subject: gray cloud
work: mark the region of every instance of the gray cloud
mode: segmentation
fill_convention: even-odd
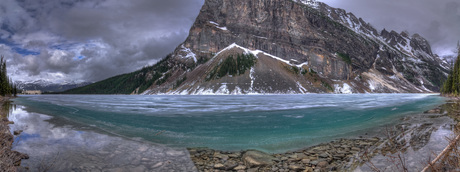
[[[435,53],[442,55],[452,55],[452,52],[455,48],[458,39],[460,41],[460,3],[452,0],[405,0],[403,1],[397,0],[320,0],[334,7],[342,8],[353,13],[357,16],[362,18],[380,30],[384,28],[388,30],[394,30],[399,32],[407,30],[412,34],[418,33],[429,40]]]
[[[129,1],[121,0],[8,0],[0,5],[0,26],[5,26],[0,29],[0,38],[6,40],[8,48],[0,49],[0,54],[5,54],[9,59],[9,70],[16,80],[27,80],[42,79],[59,82],[76,80],[97,81],[114,75],[133,71],[146,65],[150,65],[174,50],[177,45],[184,41],[204,0],[173,0],[167,1],[133,0]],[[22,54],[15,51],[14,47],[36,52],[41,54]]]

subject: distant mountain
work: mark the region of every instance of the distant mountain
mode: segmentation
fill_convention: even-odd
[[[57,83],[53,83],[48,81],[42,80],[37,80],[35,81],[28,82],[16,81],[15,84],[16,84],[18,89],[21,90],[39,90],[43,92],[60,92],[75,88],[84,86],[92,83],[88,82],[84,82],[78,83],[73,82]]]
[[[70,90],[65,93],[132,94],[222,94],[299,93],[415,93],[438,92],[450,69],[448,64],[433,53],[427,40],[418,34],[400,33],[384,30],[379,32],[368,23],[343,9],[333,8],[323,3],[310,0],[206,0],[185,42],[178,46],[174,52],[155,65],[138,71],[113,77],[84,87]]]

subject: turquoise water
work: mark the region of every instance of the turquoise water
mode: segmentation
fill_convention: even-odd
[[[94,95],[57,95],[23,96],[14,100],[16,104],[25,106],[28,111],[54,116],[52,122],[62,125],[71,125],[77,128],[83,128],[166,145],[174,147],[207,147],[224,150],[235,150],[256,149],[269,152],[281,152],[298,149],[339,138],[348,137],[354,137],[367,133],[378,132],[378,128],[398,122],[404,115],[414,115],[433,108],[443,103],[445,99],[436,95],[424,94],[366,94],[350,95],[311,94],[307,95],[253,95],[231,96],[158,96]]]

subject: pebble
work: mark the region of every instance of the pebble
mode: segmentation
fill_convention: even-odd
[[[322,161],[318,163],[317,166],[321,168],[324,168],[329,165],[327,161]]]
[[[239,165],[236,167],[232,169],[237,170],[245,170],[246,168],[247,167],[243,165]]]
[[[151,167],[153,168],[157,168],[163,165],[163,162],[158,162],[160,163],[156,163],[156,164]]]
[[[225,168],[225,166],[223,164],[217,163],[219,164],[216,164],[215,163],[214,168],[222,170],[226,169]]]
[[[291,165],[289,167],[290,170],[299,171],[304,170],[304,169],[301,165],[295,164]]]
[[[307,164],[309,164],[311,160],[309,159],[302,159],[302,163]]]
[[[313,168],[311,167],[306,167],[304,171],[305,172],[313,172]]]
[[[319,158],[328,158],[329,156],[325,153],[323,153],[319,155]]]

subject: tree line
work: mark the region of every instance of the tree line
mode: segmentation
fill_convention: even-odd
[[[7,72],[6,61],[4,58],[4,56],[1,56],[0,63],[0,95],[3,96],[16,96],[18,91],[17,88],[17,86],[12,82],[11,78],[8,77]]]
[[[460,44],[458,44],[457,47],[457,59],[454,65],[452,70],[447,79],[444,83],[443,88],[442,86],[441,92],[443,95],[452,96],[456,96],[456,97],[460,96]]]
[[[256,61],[255,55],[251,54],[238,54],[235,60],[233,55],[230,55],[218,65],[214,67],[214,68],[207,77],[205,81],[209,81],[213,79],[218,79],[223,77],[227,75],[230,75],[235,76],[244,74],[245,72],[255,65]]]

